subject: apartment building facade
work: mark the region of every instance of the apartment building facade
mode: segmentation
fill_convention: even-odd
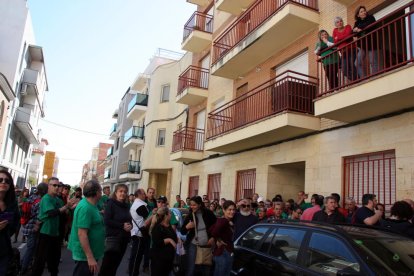
[[[97,146],[92,149],[91,155],[91,159],[83,166],[82,171],[82,175],[80,183],[80,187],[83,187],[86,182],[93,179],[100,181],[101,184],[104,179],[104,174],[105,166],[102,165],[106,162],[107,152],[113,146],[112,144],[100,142]]]
[[[181,71],[175,102],[188,105],[188,118],[179,130],[173,134],[170,158],[183,166],[182,175],[172,175],[172,192],[181,181],[181,197],[207,194],[210,199],[226,198],[236,200],[256,193],[270,199],[279,193],[285,198],[295,198],[298,191],[327,195],[336,191],[344,197],[354,197],[360,205],[363,193],[375,193],[379,201],[388,207],[397,200],[414,197],[414,88],[412,63],[414,54],[414,21],[412,1],[285,0],[281,1],[261,0],[242,1],[220,0],[187,0],[195,5],[195,12],[184,26],[182,48],[192,53],[191,64]],[[330,57],[336,54],[339,61],[347,54],[351,56],[362,50],[367,53],[374,49],[381,65],[374,71],[366,54],[360,66],[362,73],[352,77],[337,64],[335,88],[329,82],[324,66],[328,57],[319,58],[314,52],[319,30],[325,29],[332,35],[335,17],[341,16],[346,24],[354,25],[354,12],[362,4],[378,20],[370,32],[345,42],[344,48],[333,48]]]
[[[40,118],[45,117],[44,108],[44,103],[45,93],[48,89],[43,50],[40,46],[36,45],[33,30],[30,13],[25,0],[7,0],[0,3],[0,41],[2,41],[0,48],[0,71],[7,80],[14,91],[16,96],[7,111],[7,121],[2,132],[2,143],[0,151],[0,165],[4,167],[8,168],[14,178],[16,185],[21,188],[27,184],[28,176],[28,168],[32,161],[31,158],[33,148],[39,145],[41,138],[41,131],[38,124]]]

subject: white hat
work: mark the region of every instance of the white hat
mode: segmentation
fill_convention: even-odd
[[[258,197],[257,201],[258,203],[263,202],[264,202],[264,198],[262,197]]]

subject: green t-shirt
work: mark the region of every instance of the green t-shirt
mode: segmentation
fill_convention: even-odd
[[[179,208],[180,207],[180,203],[178,202],[176,202],[173,207],[175,208]]]
[[[75,210],[72,227],[71,233],[69,241],[68,247],[72,252],[73,259],[76,261],[87,261],[86,256],[81,246],[78,235],[78,228],[88,229],[88,238],[90,247],[96,260],[103,258],[104,252],[105,228],[102,216],[101,216],[97,207],[88,202],[86,198],[83,198],[79,203]]]
[[[97,207],[99,211],[101,211],[105,209],[107,200],[108,200],[108,196],[104,194],[101,198],[97,204]]]
[[[59,215],[52,217],[51,218],[48,214],[49,211],[61,208],[63,206],[63,202],[60,198],[51,196],[47,193],[40,202],[39,213],[38,218],[42,223],[41,230],[40,228],[40,233],[45,234],[51,236],[59,236]]]

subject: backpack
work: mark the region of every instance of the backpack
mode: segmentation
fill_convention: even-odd
[[[41,198],[39,198],[35,200],[31,202],[32,201],[28,201],[24,202],[23,203],[21,207],[21,216],[20,221],[21,225],[26,225],[32,217],[31,214],[31,210],[32,206],[40,202]]]

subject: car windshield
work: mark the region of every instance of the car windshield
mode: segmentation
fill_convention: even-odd
[[[388,271],[387,275],[414,275],[414,241],[408,238],[396,234],[392,235],[387,233],[381,233],[381,231],[374,231],[383,234],[381,235],[376,235],[372,233],[360,233],[351,235],[355,243],[362,249],[375,259],[375,262],[383,268],[387,269]]]

